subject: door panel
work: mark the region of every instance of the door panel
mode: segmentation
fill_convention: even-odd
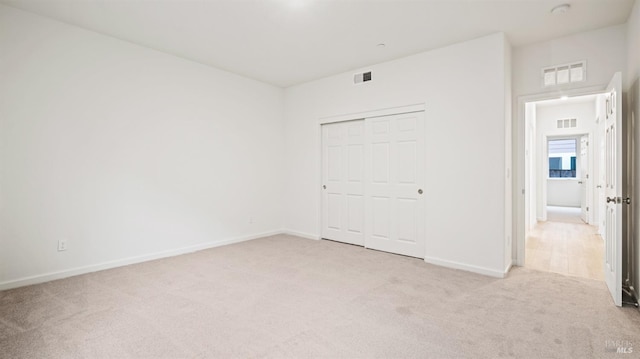
[[[372,179],[373,183],[383,184],[387,184],[389,181],[389,143],[373,143],[372,146],[372,153],[371,155],[374,160],[372,162]]]
[[[365,144],[365,232],[371,234],[366,237],[365,246],[369,248],[421,258],[425,256],[425,243],[424,232],[425,217],[424,194],[417,193],[424,190],[425,163],[424,130],[424,112],[411,113],[365,119]]]
[[[622,301],[622,200],[622,139],[621,135],[622,123],[622,116],[621,112],[622,106],[621,75],[618,71],[614,76],[607,88],[607,92],[604,97],[605,115],[605,193],[606,200],[605,231],[605,256],[604,267],[606,283],[616,305],[621,307]]]
[[[364,199],[363,195],[364,183],[364,120],[322,125],[322,181],[323,185],[322,208],[322,226],[321,233],[323,238],[359,245],[364,245]]]
[[[334,146],[329,146],[327,154],[328,162],[328,168],[327,179],[333,182],[337,182],[341,181],[342,153],[342,148],[338,145],[332,145]]]
[[[397,240],[412,243],[417,243],[417,236],[416,229],[417,225],[416,221],[417,213],[417,201],[413,199],[409,199],[399,198],[397,201],[397,206],[395,216],[395,220],[397,224]]]
[[[348,226],[347,230],[352,233],[354,233],[362,235],[364,232],[364,210],[364,199],[362,195],[355,195],[351,194],[347,196],[348,217],[347,218],[348,222]]]
[[[364,144],[353,144],[348,146],[348,162],[347,166],[348,170],[348,181],[354,183],[363,183],[363,179],[364,169],[363,165],[364,155]]]
[[[416,182],[415,176],[416,166],[416,145],[415,141],[406,141],[397,143],[397,178],[399,183],[411,184]]]
[[[386,197],[372,196],[370,203],[370,207],[366,208],[371,210],[371,215],[368,219],[372,222],[372,230],[367,233],[371,233],[371,237],[388,240],[390,235],[390,220],[389,216],[390,208],[390,198]],[[368,240],[367,243],[366,241],[367,247],[371,247]],[[365,223],[368,222],[365,218]]]
[[[327,226],[329,229],[336,230],[340,231],[342,229],[341,216],[342,199],[341,193],[328,193],[327,198],[327,207],[328,213]]]

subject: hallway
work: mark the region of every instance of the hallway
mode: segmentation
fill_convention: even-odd
[[[604,280],[603,269],[603,256],[604,246],[602,238],[597,232],[597,227],[585,224],[579,219],[580,212],[569,208],[555,207],[548,207],[548,221],[538,223],[533,230],[529,232],[526,240],[525,267],[538,270],[597,280]]]

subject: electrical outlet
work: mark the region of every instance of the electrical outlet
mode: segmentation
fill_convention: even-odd
[[[58,251],[65,251],[67,248],[67,240],[59,240],[58,243]]]

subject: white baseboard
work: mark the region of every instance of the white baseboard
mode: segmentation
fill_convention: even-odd
[[[475,273],[489,276],[499,278],[505,278],[507,271],[506,269],[504,273],[500,271],[477,266],[469,265],[457,262],[449,261],[431,257],[425,257],[425,262],[436,265],[449,268],[463,270]]]
[[[288,229],[284,229],[283,228],[282,233],[294,236],[310,239],[317,240],[318,240],[322,238],[318,235],[311,234]]]
[[[506,264],[508,265],[505,268],[503,277],[506,277],[510,271],[513,266],[513,260]]]
[[[37,275],[12,280],[3,282],[0,282],[0,290],[4,290],[36,284],[79,275],[118,267],[174,256],[190,253],[202,250],[247,241],[283,233],[283,231],[270,231],[246,236],[231,238],[223,240],[203,243],[185,247],[158,252],[100,263]]]
[[[314,240],[320,240],[321,236],[287,229],[271,231],[245,236],[238,237],[212,242],[208,242],[180,248],[174,249],[138,256],[131,257],[90,265],[21,278],[3,282],[0,282],[0,291],[25,286],[46,282],[98,271],[134,264],[158,259],[165,258],[222,246],[256,239],[279,234],[286,234]],[[429,257],[425,257],[425,262],[449,268],[458,269],[499,278],[504,278],[510,269],[511,264],[502,272],[480,267]]]

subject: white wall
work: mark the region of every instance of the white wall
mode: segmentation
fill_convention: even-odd
[[[200,248],[281,229],[283,130],[283,90],[225,72],[0,5],[0,201],[1,205],[0,288],[16,285],[16,280],[86,266],[90,269],[99,264],[114,265],[188,249]],[[56,252],[57,242],[60,238],[68,240],[68,251]]]
[[[547,206],[574,207],[581,207],[581,185],[578,183],[580,179],[566,178],[550,178],[546,180],[547,182]]]
[[[513,67],[514,75],[513,88],[515,96],[527,95],[593,86],[606,86],[615,72],[626,70],[626,25],[622,24],[597,30],[577,34],[540,43],[517,47],[513,48]],[[542,87],[542,80],[541,69],[545,67],[573,62],[587,60],[587,74],[585,82],[574,83],[548,88]]]
[[[627,84],[631,85],[634,81],[640,77],[640,1],[636,1],[627,22],[627,66]]]
[[[512,65],[512,47],[505,37],[505,58],[504,63],[505,85],[504,94],[505,133],[504,160],[506,175],[504,179],[505,190],[505,229],[505,248],[504,252],[505,272],[512,266],[513,260],[512,250],[513,246],[513,208],[513,190],[512,169],[513,153],[512,149],[513,145],[512,136]]]
[[[426,103],[427,151],[427,185],[425,189],[427,208],[427,260],[440,264],[463,268],[493,275],[501,275],[505,268],[505,232],[505,196],[507,171],[505,149],[509,145],[505,138],[508,77],[505,71],[509,46],[503,34],[496,34],[444,48],[368,67],[373,73],[373,82],[357,85],[352,84],[354,71],[289,88],[285,92],[286,144],[286,178],[285,227],[289,230],[317,237],[319,233],[320,143],[318,119],[322,117],[421,103]]]
[[[574,203],[572,206],[580,206],[578,188],[578,204],[575,205],[575,198],[570,195],[573,191],[560,198],[556,197],[559,193],[554,186],[550,192],[547,187],[548,182],[548,155],[546,138],[551,137],[564,136],[568,138],[581,134],[594,134],[596,129],[596,106],[594,101],[582,103],[571,103],[555,105],[536,105],[536,144],[538,151],[536,172],[537,214],[539,219],[546,220],[545,205],[560,205],[557,203]],[[557,129],[557,119],[577,118],[577,127]],[[563,180],[563,184],[557,184],[555,180],[553,185],[567,187],[573,184],[578,187],[577,181]],[[580,166],[579,149],[579,138],[577,144],[577,166]],[[591,180],[588,191],[593,191],[595,186]],[[592,154],[590,158],[590,169],[593,169]],[[590,146],[589,151],[593,152],[593,146]]]
[[[637,292],[640,290],[640,200],[638,200],[640,191],[640,174],[637,172],[640,167],[640,133],[640,125],[638,125],[638,117],[640,117],[640,87],[639,83],[640,71],[640,1],[635,1],[633,9],[628,21],[627,32],[627,84],[632,85],[634,90],[629,92],[634,98],[635,107],[627,113],[633,113],[635,118],[634,131],[633,135],[635,144],[634,162],[635,174],[633,188],[634,193],[633,216],[635,222],[634,231],[632,237],[635,245],[634,258],[635,264],[632,269],[634,280],[634,286]]]

